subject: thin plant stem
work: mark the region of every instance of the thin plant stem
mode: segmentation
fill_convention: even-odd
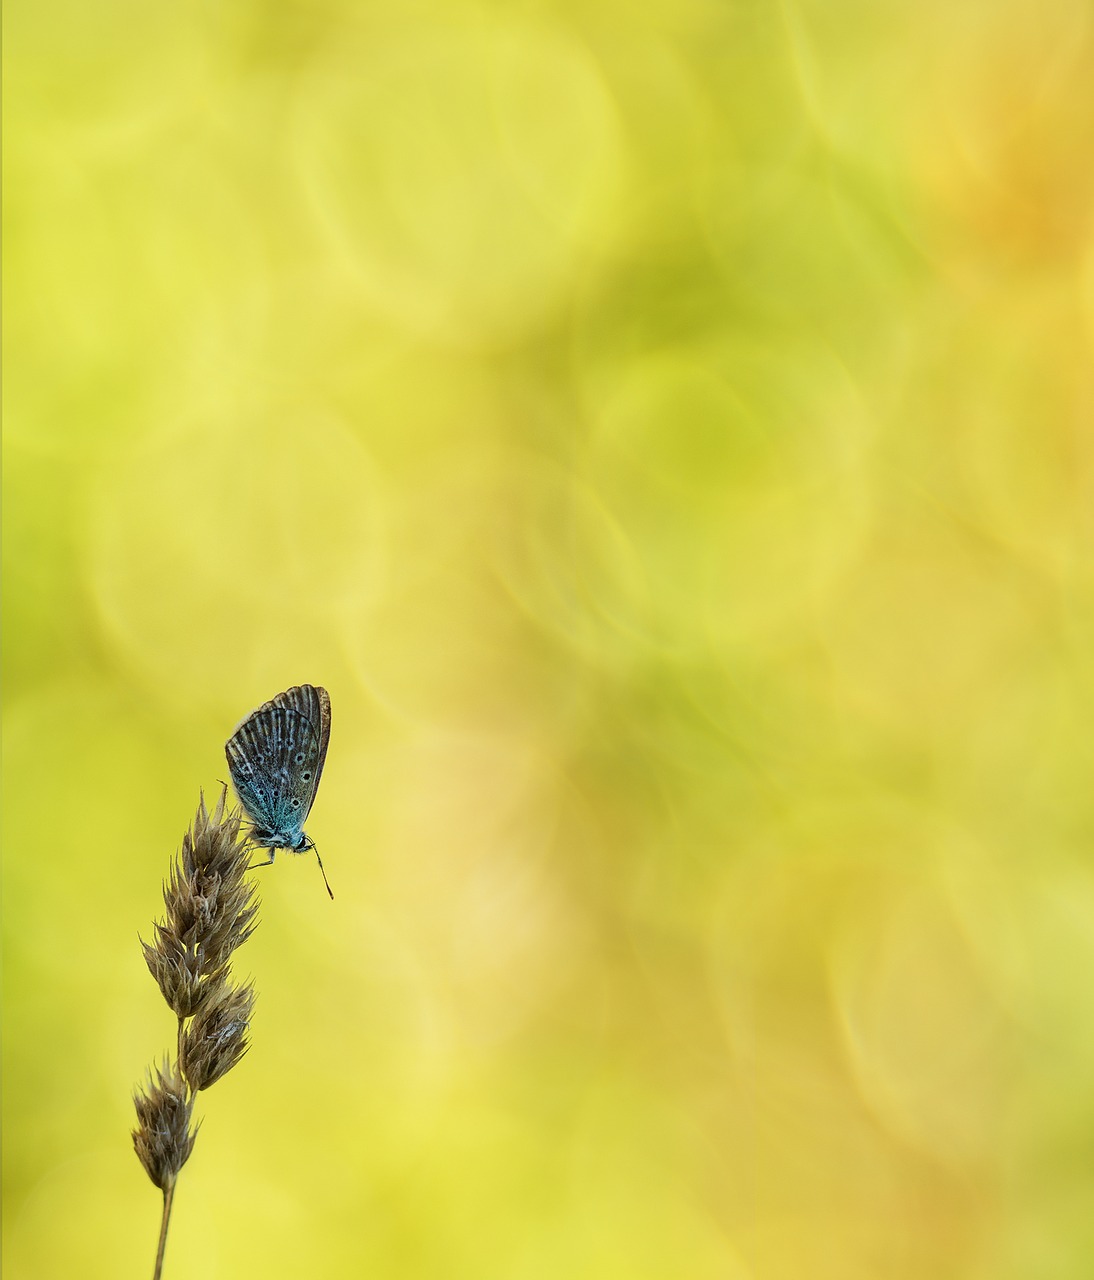
[[[161,1280],[167,1235],[176,1182],[172,1180],[163,1192],[163,1212],[154,1272],[152,1280]]]

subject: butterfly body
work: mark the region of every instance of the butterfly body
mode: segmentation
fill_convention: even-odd
[[[303,829],[315,797],[325,761],[330,731],[330,700],[326,691],[313,685],[294,686],[258,708],[242,721],[225,746],[232,781],[245,813],[252,823],[250,836],[255,845],[269,850],[271,863],[278,849],[300,854],[316,847]]]

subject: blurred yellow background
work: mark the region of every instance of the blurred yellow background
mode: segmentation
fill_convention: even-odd
[[[174,1033],[137,944],[160,909],[159,884],[199,798],[226,776],[222,742],[245,712],[294,682],[325,684],[334,702],[330,759],[310,822],[338,900],[330,904],[313,859],[283,856],[260,875],[263,922],[239,959],[259,987],[251,1055],[197,1104],[205,1123],[179,1184],[166,1277],[374,1277],[386,1280],[1078,1280],[1094,1274],[1094,146],[1094,13],[1086,0],[876,5],[850,0],[499,3],[10,0],[5,7],[5,427],[4,1280],[149,1276],[160,1204],[130,1148],[131,1090]]]

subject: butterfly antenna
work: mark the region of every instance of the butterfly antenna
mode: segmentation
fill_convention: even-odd
[[[331,889],[325,873],[321,859],[318,852],[318,849],[313,845],[315,849],[318,863],[328,893],[332,901],[334,900],[334,895]]]

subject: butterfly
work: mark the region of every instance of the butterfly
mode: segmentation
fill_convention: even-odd
[[[316,848],[302,828],[314,801],[327,753],[331,723],[330,700],[325,689],[307,684],[290,688],[257,708],[240,723],[226,744],[226,755],[232,782],[252,827],[250,836],[255,845],[269,850],[269,866],[279,848],[299,854]],[[330,898],[334,898],[317,851],[317,858]]]

